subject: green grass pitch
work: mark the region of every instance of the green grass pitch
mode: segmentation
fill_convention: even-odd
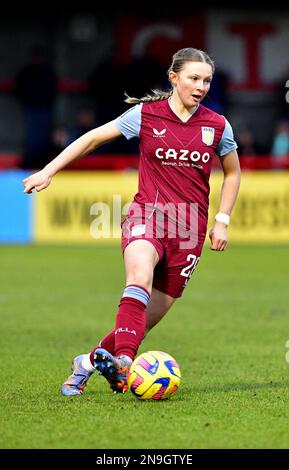
[[[61,397],[60,387],[69,374],[72,357],[80,353],[88,352],[107,331],[113,327],[116,309],[124,284],[123,268],[120,251],[117,246],[96,247],[80,246],[0,246],[1,386],[1,424],[0,447],[5,449],[20,448],[40,449],[45,448],[143,449],[260,448],[289,448],[288,422],[289,418],[289,365],[286,361],[286,344],[289,339],[289,251],[288,247],[266,246],[244,247],[230,246],[225,253],[213,253],[206,246],[200,263],[183,296],[162,321],[143,342],[139,352],[154,349],[167,351],[179,362],[182,374],[181,388],[169,401],[143,402],[136,399],[130,392],[121,396],[112,394],[104,378],[94,374],[82,397]]]

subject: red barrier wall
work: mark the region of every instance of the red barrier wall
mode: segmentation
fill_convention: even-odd
[[[95,155],[90,155],[74,162],[66,168],[70,170],[107,170],[118,171],[138,168],[138,155],[114,154],[97,154]],[[276,158],[265,155],[260,155],[256,156],[240,156],[240,162],[242,170],[289,170],[289,156],[281,158],[276,157]],[[21,154],[0,154],[0,170],[6,169],[21,168]],[[220,164],[217,157],[213,163],[213,168],[219,168]]]

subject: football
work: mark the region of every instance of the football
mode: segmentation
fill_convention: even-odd
[[[158,400],[170,398],[178,389],[180,385],[181,375],[180,369],[178,364],[172,356],[164,352],[158,351],[148,351],[138,356],[131,365],[129,378],[128,382],[129,388],[136,397],[142,400],[151,399]]]

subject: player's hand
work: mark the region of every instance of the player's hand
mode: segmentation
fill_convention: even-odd
[[[46,169],[44,167],[44,169],[29,176],[23,180],[23,184],[25,188],[23,193],[31,194],[33,189],[34,189],[38,192],[48,187],[50,183],[52,178],[48,173]]]
[[[227,245],[227,226],[224,224],[220,222],[215,222],[214,226],[212,228],[209,233],[209,237],[211,241],[211,250],[216,251],[224,251]]]

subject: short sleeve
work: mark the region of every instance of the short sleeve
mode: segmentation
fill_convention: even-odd
[[[141,121],[141,115],[142,103],[136,105],[128,110],[117,118],[116,118],[114,122],[119,131],[125,136],[128,140],[134,137],[139,137],[140,133]]]
[[[227,154],[233,150],[237,149],[237,144],[234,139],[233,131],[231,126],[227,119],[224,117],[225,121],[225,125],[222,137],[217,147],[216,152],[219,157],[225,156]]]

